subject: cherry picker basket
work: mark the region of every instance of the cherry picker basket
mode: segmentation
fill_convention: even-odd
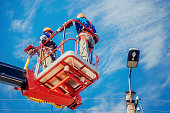
[[[28,88],[24,89],[21,90],[22,94],[29,98],[32,98],[32,100],[37,99],[41,102],[45,102],[50,103],[57,105],[66,106],[71,109],[73,110],[75,109],[82,104],[81,98],[79,94],[82,91],[95,82],[99,77],[99,72],[97,69],[97,64],[99,60],[98,56],[95,56],[95,61],[93,65],[93,62],[89,63],[77,54],[77,40],[73,38],[66,39],[68,40],[63,39],[62,43],[60,45],[47,55],[42,55],[46,53],[40,54],[40,49],[44,48],[44,44],[40,45],[40,47],[34,47],[30,45],[25,50],[27,53],[30,48],[34,48],[34,50],[33,54],[37,54],[40,55],[36,65],[34,66],[32,70],[27,70],[26,77],[28,81]],[[59,57],[47,67],[43,69],[40,73],[40,69],[41,63],[51,56],[50,55],[59,50],[60,47],[61,56]],[[74,40],[75,42],[75,50],[73,51],[66,51],[64,54],[64,45],[67,41],[71,41],[69,40]],[[55,35],[59,33],[57,32],[51,36],[45,43],[46,43],[55,36]],[[85,27],[83,24],[76,20],[72,20],[72,21],[76,21]],[[90,32],[94,35],[98,38],[98,36],[92,32]],[[68,23],[66,25],[70,23],[68,21]]]

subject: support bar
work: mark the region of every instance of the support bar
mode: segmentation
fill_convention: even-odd
[[[0,82],[5,84],[21,88],[25,88],[27,85],[27,80],[25,76],[26,74],[26,70],[23,69],[15,66],[12,66],[12,65],[1,62],[0,63]]]

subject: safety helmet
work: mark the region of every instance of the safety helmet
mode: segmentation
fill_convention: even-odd
[[[51,31],[54,35],[54,33],[51,28],[47,27],[43,29],[43,33],[46,32]]]
[[[82,17],[86,18],[84,14],[80,13],[77,15],[77,18],[81,18]]]

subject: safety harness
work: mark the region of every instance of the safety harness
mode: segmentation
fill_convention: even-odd
[[[83,27],[79,34],[79,36],[78,34],[79,38],[85,40],[88,45],[89,45],[88,41],[87,40],[84,36],[85,35],[89,35],[91,39],[92,38],[94,41],[93,37],[94,36],[85,29]],[[88,28],[92,31],[93,31],[92,24],[89,20],[89,22],[90,24]],[[89,50],[90,54],[93,48],[90,48],[89,46]]]

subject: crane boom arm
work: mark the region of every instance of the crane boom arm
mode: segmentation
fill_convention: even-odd
[[[0,82],[6,84],[13,86],[15,86],[21,88],[25,88],[23,87],[27,86],[27,80],[25,76],[26,74],[26,70],[23,69],[12,65],[8,64],[5,63],[0,61]]]

